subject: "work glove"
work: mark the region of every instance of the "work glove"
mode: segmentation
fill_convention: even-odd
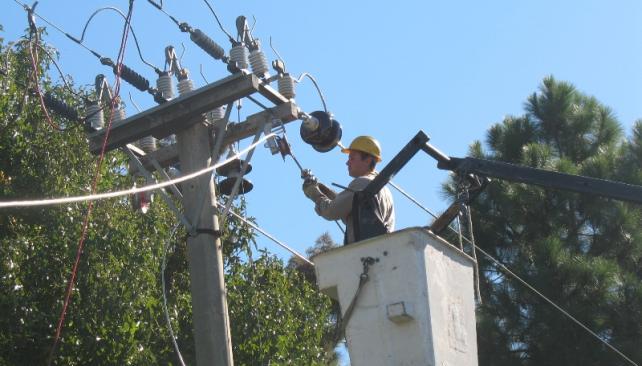
[[[323,195],[324,194],[320,191],[319,186],[317,182],[312,180],[305,180],[303,184],[302,189],[306,197],[307,197],[311,200],[316,203]]]
[[[336,197],[336,192],[322,183],[318,183],[319,189],[321,192],[331,200],[334,200]]]

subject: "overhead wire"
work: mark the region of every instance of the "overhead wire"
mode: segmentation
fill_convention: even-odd
[[[100,8],[93,13],[88,19],[83,29],[79,42],[84,42],[85,34],[90,23],[93,18],[100,12],[106,10],[110,10],[114,11],[120,15],[124,20],[127,16],[119,9],[115,7],[109,6],[107,7]],[[139,42],[133,27],[130,25],[130,30],[134,39],[134,42],[138,52],[139,57],[142,62],[154,70],[157,74],[161,74],[162,72],[159,68],[149,62],[143,57]]]
[[[231,214],[244,222],[271,240],[275,243],[302,260],[310,265],[314,266],[314,263],[298,252],[290,247],[286,244],[280,241],[262,229],[260,227],[236,212],[231,208],[227,213]],[[216,201],[216,205],[224,209],[226,206]]]
[[[215,18],[220,28],[228,37],[228,38],[233,45],[235,42],[234,37],[232,37],[228,31],[224,29],[216,13],[211,5],[208,0],[204,0],[205,3]]]
[[[598,340],[620,356],[632,365],[639,366],[638,364],[625,355],[625,354],[605,340],[565,310],[536,289],[526,281],[513,272],[506,266],[498,260],[493,257],[477,245],[475,245],[476,248],[503,271],[517,280],[523,285],[534,293],[538,295],[548,303],[567,317]]]
[[[82,243],[85,236],[93,200],[115,197],[162,188],[166,186],[184,181],[213,170],[233,159],[228,159],[221,163],[192,174],[169,181],[145,187],[104,194],[94,194],[82,197],[71,197],[49,200],[0,202],[0,208],[9,207],[20,207],[67,203],[83,201],[89,201],[90,203],[84,226],[78,254],[82,249]],[[513,272],[505,265],[485,251],[469,239],[463,238],[477,249],[502,270],[517,280],[551,305],[632,365],[638,365],[636,363],[558,305]],[[290,252],[313,266],[313,263],[297,252],[290,248],[232,210],[228,210],[231,214],[237,217]],[[30,11],[48,24],[59,31],[96,56],[100,58],[100,55],[48,20],[18,1],[13,1],[22,6],[25,10]],[[120,72],[128,30],[131,26],[130,23],[133,0],[130,0],[130,9],[125,23],[123,37],[119,54],[118,70]],[[435,215],[395,184],[390,182],[391,186],[396,189],[419,207],[434,217]],[[49,365],[53,356],[68,303],[67,297],[56,334],[56,340],[50,354]],[[304,76],[308,77],[316,87],[325,109],[327,113],[325,99],[315,79],[309,73],[303,73],[297,82],[301,81]],[[162,9],[162,0],[160,7],[151,0],[147,0],[152,4],[167,15],[178,25],[181,25],[176,19]],[[136,37],[132,30],[141,59],[150,67],[156,68],[143,59]],[[32,59],[32,67],[36,65],[36,57],[30,47]],[[70,293],[75,275],[75,268],[68,289]],[[116,84],[118,90],[120,85],[120,75],[118,72]],[[91,191],[95,191],[99,168]],[[271,134],[256,142],[257,144],[275,134]],[[98,166],[103,159],[105,144],[102,151]],[[39,93],[41,101],[41,105],[44,109],[44,101],[41,93]],[[205,0],[211,11],[215,14],[209,3]],[[83,37],[88,24],[89,20],[83,31]],[[108,126],[108,131],[111,124],[111,117]],[[79,253],[75,266],[76,268],[79,258]],[[101,10],[109,9],[118,10],[110,7]],[[449,230],[456,230],[449,226]],[[45,107],[45,112],[50,120]],[[63,75],[63,81],[67,84]],[[229,35],[221,26],[224,32]],[[247,150],[255,146],[251,146]]]
[[[124,190],[79,196],[55,198],[51,199],[29,200],[10,201],[0,202],[0,208],[7,208],[28,207],[64,204],[87,201],[94,201],[118,197],[150,191],[163,188],[192,179],[198,176],[211,172],[217,168],[230,162],[245,154],[259,144],[271,137],[276,135],[273,133],[269,133],[243,150],[214,165],[189,174],[171,180],[149,185]]]
[[[81,39],[76,38],[51,22],[34,11],[33,14],[38,17],[63,34],[68,38],[94,55],[104,65],[112,68],[113,74],[119,73],[119,78],[122,78],[141,91],[146,91],[153,95],[155,102],[162,103],[166,101],[158,91],[149,85],[149,81],[132,69],[125,65],[114,63],[109,57],[104,57],[96,51],[88,47],[84,43],[84,34],[90,20],[96,14],[95,12],[86,24]],[[162,72],[156,67],[145,60],[141,53],[135,33],[129,28],[133,35],[141,60],[147,65],[153,68],[156,73],[160,75]],[[114,10],[123,15],[118,9],[111,7],[107,7],[97,10]],[[22,6],[28,12],[30,8],[17,0],[13,1]],[[119,72],[116,68],[120,68]]]
[[[300,83],[303,79],[305,77],[309,78],[311,80],[315,87],[322,102],[323,106],[325,112],[328,113],[328,111],[326,103],[325,98],[315,78],[310,74],[306,72],[303,72],[295,82]]]

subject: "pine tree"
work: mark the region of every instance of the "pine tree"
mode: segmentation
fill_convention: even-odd
[[[642,206],[598,197],[494,180],[473,204],[476,243],[592,330],[639,364],[642,360]],[[547,76],[537,93],[531,95],[525,105],[526,114],[518,117],[510,116],[487,131],[487,152],[479,141],[469,149],[472,156],[561,172],[642,184],[642,123],[638,121],[629,140],[623,138],[621,128],[612,111],[594,98],[583,94],[570,84]],[[613,365],[628,364],[625,360],[489,261],[480,258],[483,305],[478,308],[478,337],[480,365]],[[453,194],[452,183],[447,189]]]

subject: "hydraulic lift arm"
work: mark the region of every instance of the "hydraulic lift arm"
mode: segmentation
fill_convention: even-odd
[[[436,160],[439,169],[452,171],[469,183],[469,195],[465,201],[461,200],[455,201],[441,216],[436,219],[430,227],[433,232],[438,233],[442,232],[459,213],[463,205],[469,204],[485,187],[489,183],[491,178],[497,178],[509,181],[540,186],[546,188],[559,189],[581,193],[597,195],[618,200],[642,204],[642,186],[634,185],[602,179],[562,173],[501,162],[469,157],[461,158],[449,157],[428,143],[429,138],[423,131],[419,131],[415,137],[393,158],[379,174],[363,191],[355,193],[352,216],[355,224],[357,241],[371,236],[364,236],[360,221],[369,214],[372,208],[373,198],[405,165],[421,149]]]

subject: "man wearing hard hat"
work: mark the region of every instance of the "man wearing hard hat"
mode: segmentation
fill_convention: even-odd
[[[381,161],[381,149],[377,140],[369,136],[359,136],[353,140],[349,147],[340,151],[349,154],[347,163],[349,175],[354,178],[346,189],[338,194],[329,188],[313,179],[305,179],[303,186],[304,194],[315,203],[315,210],[317,214],[328,220],[336,220],[341,219],[346,226],[344,244],[349,244],[355,241],[355,224],[352,219],[352,209],[354,192],[363,190],[376,176],[375,167],[377,163]],[[378,233],[368,232],[369,225],[360,225],[360,238],[363,239],[377,235],[382,231],[389,232],[394,230],[395,217],[392,196],[388,188],[384,187],[381,191],[374,196],[373,204],[369,206],[374,211],[369,215],[363,215],[374,219],[379,228]]]

